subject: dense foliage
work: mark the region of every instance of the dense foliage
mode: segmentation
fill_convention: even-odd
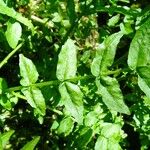
[[[18,149],[27,150],[38,149],[49,150],[75,149],[116,150],[126,149],[143,150],[148,150],[150,147],[150,4],[148,0],[61,0],[0,0],[0,115],[0,149]]]

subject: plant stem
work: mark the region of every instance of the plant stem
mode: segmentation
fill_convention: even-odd
[[[0,64],[0,69],[4,66],[11,57],[22,47],[23,43],[20,43],[13,51],[8,54]]]
[[[39,88],[46,87],[44,86],[58,85],[62,83],[64,81],[54,80],[52,81],[50,81],[38,83],[33,84],[29,86],[20,86],[9,88],[5,91],[8,92],[18,91],[22,89],[22,88],[26,88],[30,87],[35,86]],[[92,78],[96,78],[93,76],[80,76],[78,77],[77,77],[70,79],[65,80],[64,83],[66,81],[70,82],[74,82],[80,80],[86,80]]]

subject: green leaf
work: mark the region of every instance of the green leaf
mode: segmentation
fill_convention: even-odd
[[[67,11],[71,25],[74,21],[75,23],[76,18],[75,5],[74,0],[67,0]]]
[[[76,47],[73,40],[69,39],[68,39],[66,43],[64,44],[58,57],[57,71],[56,74],[58,79],[62,81],[75,77],[77,68],[77,52]]]
[[[128,108],[125,104],[123,100],[123,96],[119,87],[119,85],[116,79],[114,78],[108,77],[104,77],[99,81],[97,78],[96,83],[98,89],[97,93],[101,95],[103,101],[110,110],[113,110],[118,112],[128,114],[129,116],[130,112]]]
[[[15,19],[28,27],[33,31],[34,31],[34,27],[30,20],[29,20],[21,15],[21,14],[17,12],[12,8],[10,8],[7,6],[6,5],[3,0],[1,0],[0,3],[0,14],[3,14]]]
[[[101,130],[101,135],[99,136],[95,145],[95,150],[100,150],[98,149],[106,150],[110,149],[111,150],[121,150],[121,148],[119,144],[119,142],[122,137],[121,130],[121,126],[119,124],[105,123],[104,123]]]
[[[92,126],[97,123],[95,122],[98,122],[98,114],[97,116],[96,112],[92,111],[88,113],[85,117],[85,121],[84,122],[86,126]]]
[[[118,33],[113,34],[109,36],[109,37],[105,39],[103,43],[101,44],[100,45],[96,52],[96,55],[92,63],[91,67],[91,71],[94,76],[99,76],[100,74],[107,73],[105,72],[109,69],[107,68],[110,67],[113,63],[116,52],[117,46],[120,40],[123,35],[122,32],[118,32]]]
[[[22,28],[20,24],[20,23],[13,21],[15,20],[10,19],[7,23],[7,30],[5,34],[6,36],[6,38],[11,48],[15,48],[17,45],[20,39],[22,32]]]
[[[101,136],[102,134],[105,138],[110,139],[108,138],[113,138],[119,141],[120,140],[121,130],[121,126],[119,124],[105,123],[101,131]]]
[[[95,146],[95,150],[101,150],[99,149],[104,150],[122,150],[122,149],[119,144],[118,141],[111,139],[111,136],[109,139],[102,136],[99,136],[96,142]]]
[[[42,116],[46,115],[45,114],[46,108],[45,100],[42,94],[41,90],[35,87],[30,87],[28,88],[24,88],[21,90],[24,95],[27,99],[27,102],[34,108],[35,108],[36,113]]]
[[[65,136],[69,135],[72,130],[74,126],[74,122],[71,117],[66,117],[68,118],[65,118],[61,121],[59,126],[57,130],[57,133],[60,134],[64,133]]]
[[[82,124],[83,120],[83,95],[80,89],[77,85],[67,82],[64,83],[59,86],[59,91],[61,95],[62,100],[65,106],[67,111],[71,114],[79,124]]]
[[[95,148],[93,149],[97,150],[101,150],[99,149],[104,150],[108,150],[107,145],[108,145],[108,141],[105,137],[101,136],[99,136],[95,144]]]
[[[20,84],[24,86],[28,86],[34,83],[38,80],[38,76],[39,76],[35,66],[31,60],[25,57],[21,54],[19,56],[19,60],[20,74],[22,78],[20,82]]]
[[[138,84],[140,88],[146,95],[146,96],[150,98],[150,75],[149,77],[150,73],[150,66],[140,66],[142,67],[137,67],[137,69],[136,69],[139,76],[138,77]]]
[[[22,150],[34,150],[35,146],[36,146],[40,139],[40,136],[38,136],[36,137],[25,145],[24,144],[23,148],[20,149]]]
[[[5,147],[13,133],[14,133],[14,130],[10,130],[2,134],[1,135],[2,147],[5,148]]]
[[[7,97],[6,95],[2,95],[1,97],[0,95],[0,105],[4,107],[5,109],[10,110],[11,110],[12,106],[10,101]]]
[[[1,137],[1,132],[0,134],[0,150],[3,150],[2,142]]]
[[[75,145],[80,149],[86,147],[87,145],[91,140],[93,134],[93,130],[89,127],[81,127],[83,128],[79,129],[79,135],[77,135],[77,138],[75,140]]]
[[[149,64],[150,64],[150,45],[149,47],[150,39],[150,27],[149,29],[150,23],[150,17],[137,31],[131,43],[129,51],[128,60],[128,64],[130,68],[130,69],[135,70],[137,66],[138,67],[141,66],[145,66]]]
[[[2,78],[0,78],[0,95],[7,89],[7,85],[6,81]]]
[[[120,14],[118,14],[114,16],[110,19],[109,20],[108,22],[108,26],[113,27],[117,24],[120,18]]]

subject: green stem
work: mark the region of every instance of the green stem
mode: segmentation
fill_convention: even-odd
[[[53,80],[55,81],[50,81],[38,83],[33,84],[29,86],[20,86],[9,88],[5,91],[9,92],[18,91],[22,89],[22,88],[26,88],[30,87],[35,86],[39,88],[46,87],[44,86],[58,85],[61,83],[62,83],[62,82],[58,80]],[[92,78],[96,78],[93,76],[80,76],[78,77],[77,77],[65,80],[66,81],[71,82],[75,82],[79,80],[86,80]]]
[[[0,69],[4,66],[11,57],[22,47],[23,43],[22,43],[18,45],[13,51],[8,54],[0,64]]]
[[[12,94],[17,97],[22,99],[27,100],[27,98],[19,93],[17,93],[13,91]]]

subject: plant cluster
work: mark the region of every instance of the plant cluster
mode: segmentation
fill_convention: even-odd
[[[13,0],[0,0],[0,115],[0,149],[20,149],[24,150],[41,149],[47,150],[78,149],[112,150],[131,149],[137,149],[146,150],[150,148],[150,27],[150,8],[148,0],[141,1],[123,0]]]

